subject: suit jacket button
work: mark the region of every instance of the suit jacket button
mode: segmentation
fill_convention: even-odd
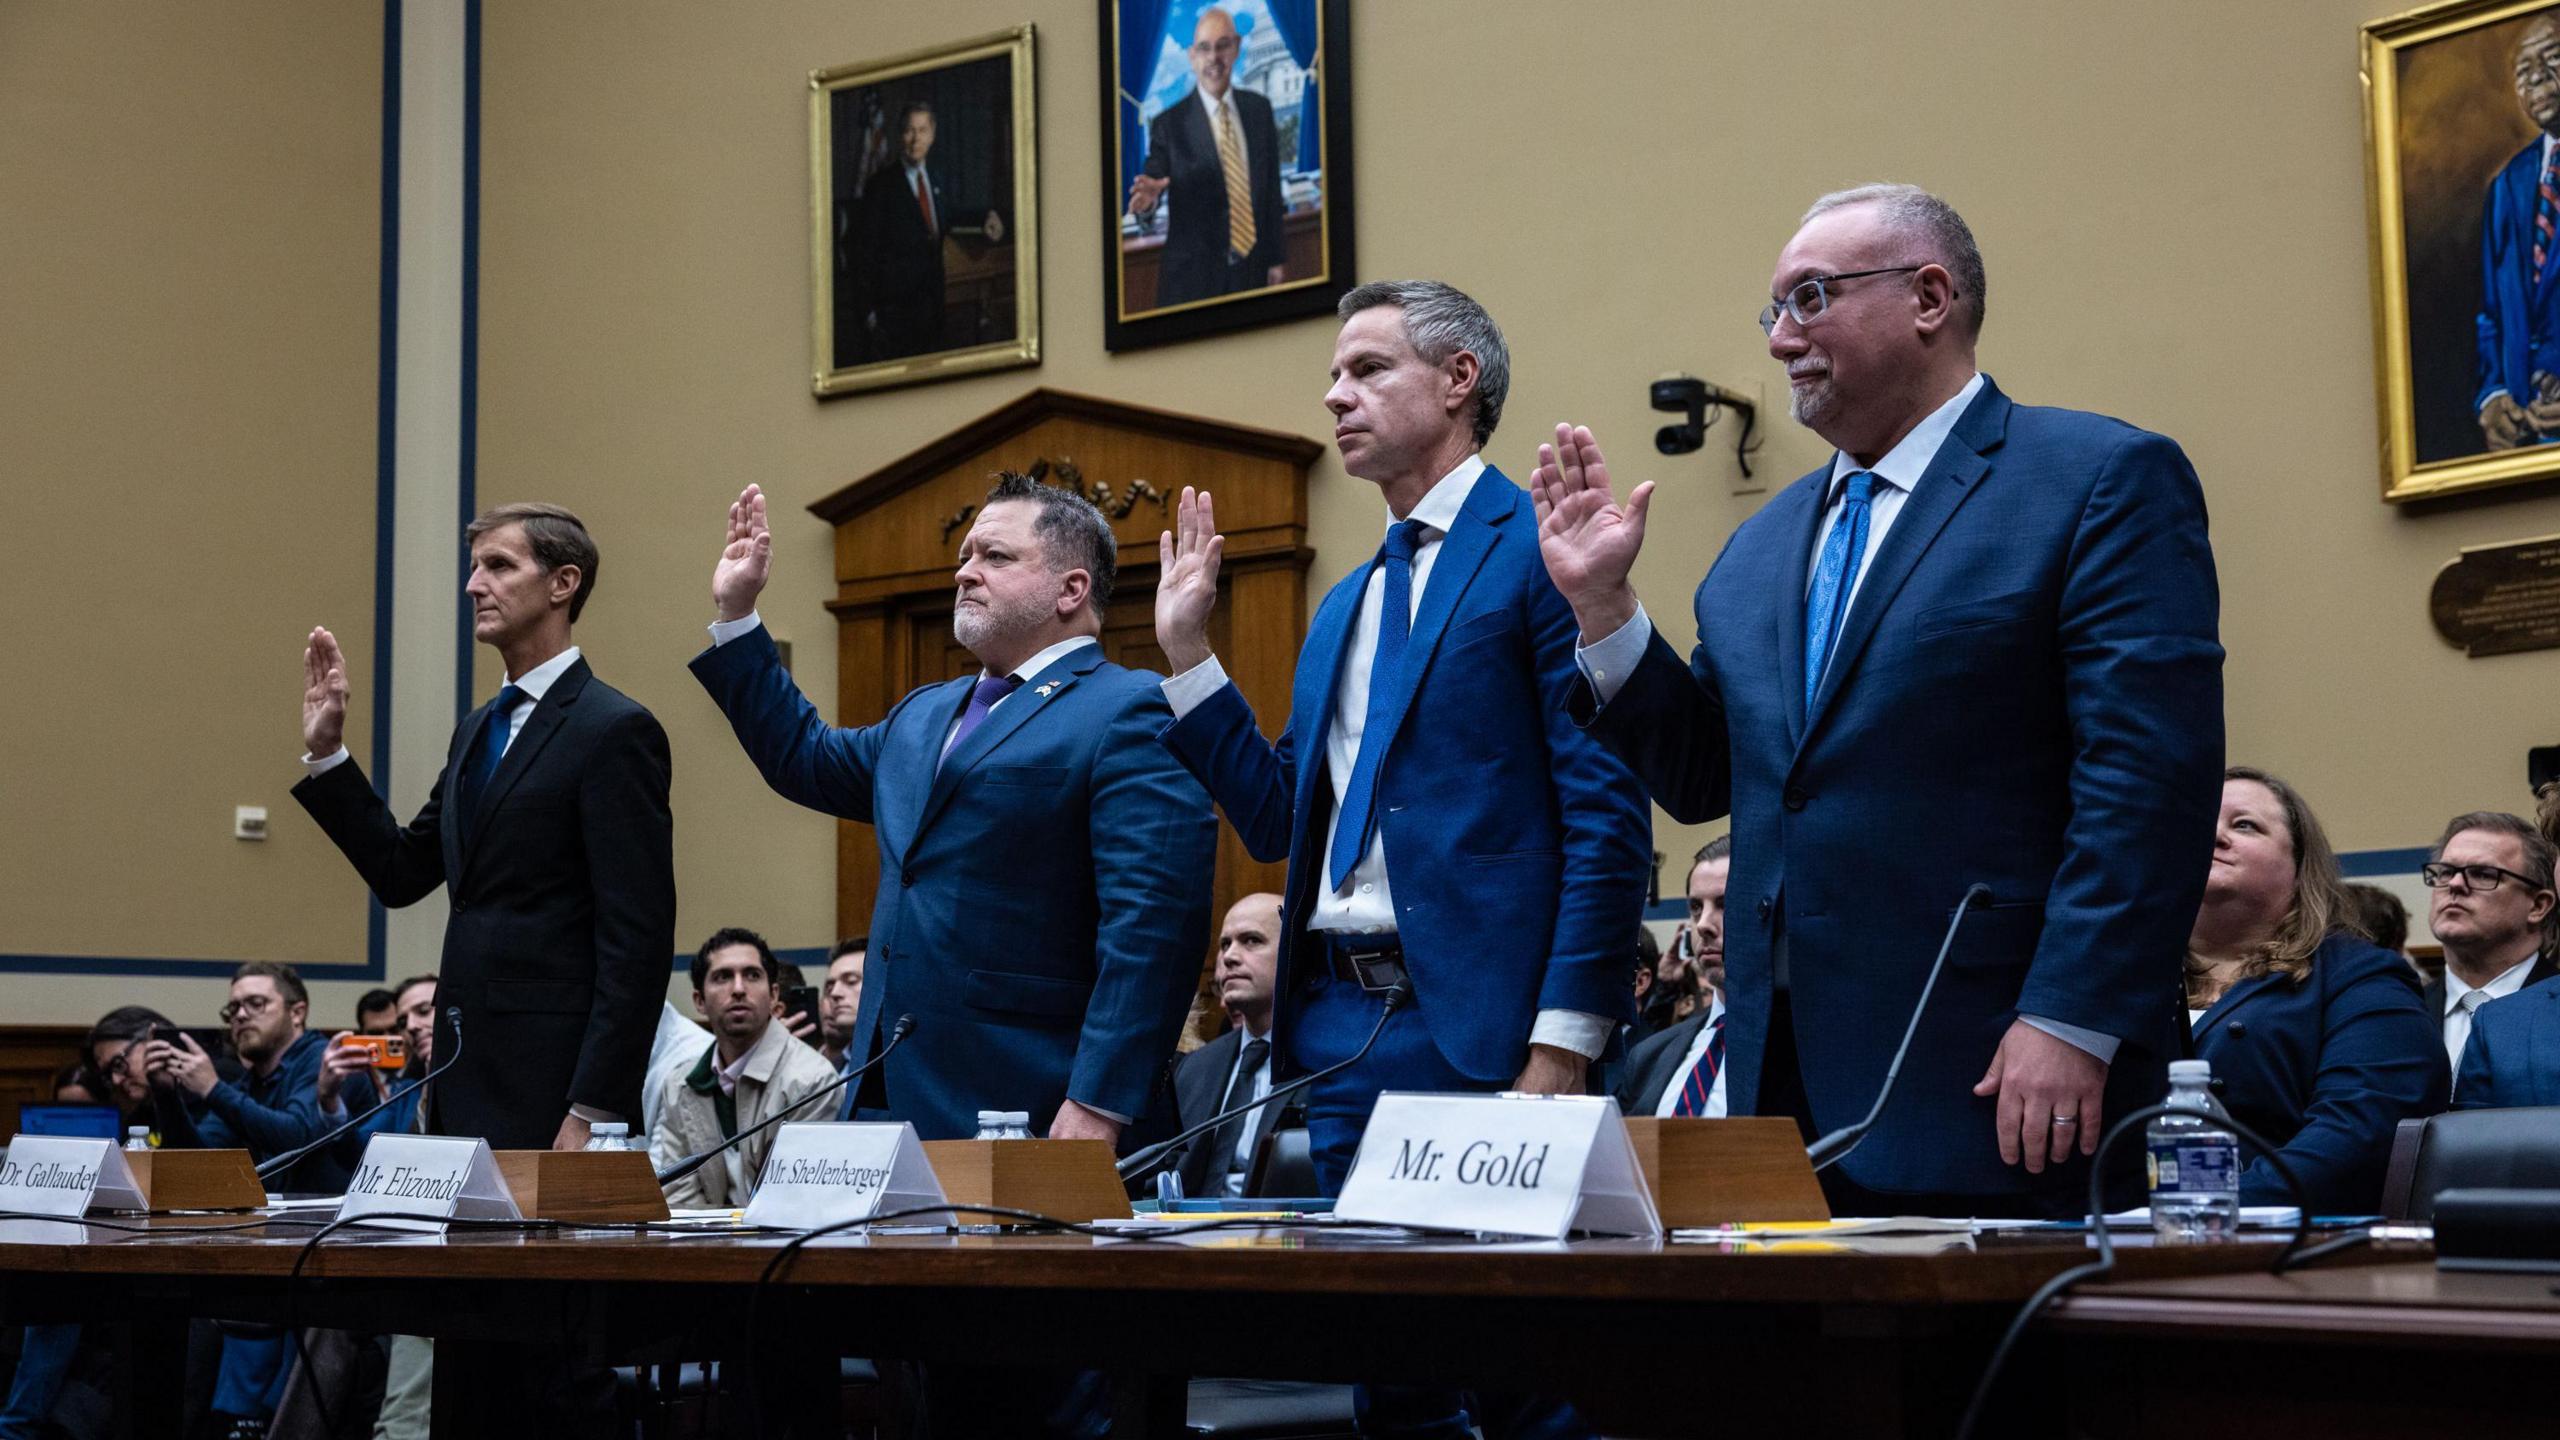
[[[2229,1022],[2226,1026],[2227,1033],[2234,1036],[2244,1035],[2246,1031],[2245,1022]]]
[[[1805,791],[1797,787],[1790,786],[1783,793],[1782,802],[1788,811],[1800,811],[1804,809],[1809,798]]]
[[[912,888],[917,884],[915,873],[911,870],[901,871],[900,882],[903,887]]]
[[[1770,918],[1773,908],[1772,901],[1764,896],[1758,903],[1757,910],[1759,918],[1765,922]]]

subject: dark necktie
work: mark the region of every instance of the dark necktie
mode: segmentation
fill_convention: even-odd
[[[984,723],[993,706],[1023,683],[1020,677],[1009,675],[990,675],[981,678],[976,684],[958,722],[937,763],[937,773],[943,760],[956,751],[976,729]]]
[[[915,194],[924,225],[929,235],[938,234],[936,216],[924,172],[920,170],[916,174]]]
[[[2548,258],[2555,241],[2555,212],[2560,210],[2560,191],[2555,191],[2555,154],[2547,152],[2538,178],[2532,249],[2532,288],[2537,295],[2544,285]]]
[[[1874,476],[1861,470],[1848,476],[1839,514],[1824,541],[1805,608],[1805,704],[1810,713],[1866,549]]]
[[[1221,1114],[1253,1099],[1256,1075],[1268,1058],[1270,1047],[1268,1039],[1250,1039],[1244,1046],[1239,1064],[1220,1107]],[[1241,1130],[1252,1123],[1254,1116],[1246,1114],[1221,1126],[1212,1136],[1211,1153],[1219,1161],[1211,1169],[1211,1174],[1222,1176],[1247,1167],[1250,1158],[1236,1154]]]
[[[1375,833],[1376,781],[1392,736],[1387,733],[1410,628],[1412,595],[1412,565],[1423,527],[1420,521],[1407,520],[1391,528],[1376,563],[1385,576],[1377,642],[1370,671],[1364,731],[1333,838],[1328,868],[1329,888],[1338,891],[1366,852]]]
[[[509,683],[499,691],[485,714],[482,728],[471,753],[465,802],[475,806],[483,796],[501,762],[509,741],[512,715],[527,697],[526,691]]]
[[[1710,1039],[1707,1047],[1684,1080],[1679,1100],[1673,1113],[1680,1117],[1705,1116],[1715,1082],[1725,1058],[1725,1014],[1718,1014],[1709,1023]]]

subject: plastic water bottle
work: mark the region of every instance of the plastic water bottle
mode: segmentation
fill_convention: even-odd
[[[2209,1092],[2210,1064],[2201,1059],[2172,1061],[2169,1068],[2171,1091],[2165,1103],[2174,1109],[2152,1120],[2146,1131],[2152,1225],[2157,1242],[2175,1244],[2220,1243],[2236,1239],[2238,1227],[2240,1158],[2237,1137],[2216,1119]]]
[[[133,1126],[128,1128],[123,1148],[127,1151],[148,1151],[152,1148],[149,1139],[149,1126]]]
[[[984,1141],[999,1140],[1005,1138],[1004,1130],[1008,1112],[981,1109],[977,1114],[977,1128],[974,1139]]]
[[[1030,1112],[1004,1112],[1002,1132],[998,1138],[1009,1140],[1030,1140],[1034,1137],[1030,1129]]]
[[[587,1151],[616,1152],[633,1150],[627,1122],[597,1122],[591,1126],[589,1138],[582,1148]]]

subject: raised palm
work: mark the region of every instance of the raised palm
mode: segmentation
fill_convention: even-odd
[[[1160,572],[1155,605],[1156,636],[1175,674],[1183,672],[1209,658],[1208,621],[1215,607],[1224,540],[1216,531],[1211,495],[1185,486],[1177,500],[1175,529],[1159,535]]]
[[[714,571],[713,594],[721,620],[740,620],[755,610],[758,599],[769,578],[771,542],[766,499],[758,485],[748,485],[730,507],[725,545]]]
[[[1621,608],[1632,611],[1630,572],[1642,542],[1653,483],[1638,484],[1622,505],[1611,493],[1606,461],[1590,429],[1559,424],[1554,444],[1541,444],[1531,486],[1542,557],[1552,581],[1584,620],[1587,631],[1594,614]]]
[[[316,627],[307,641],[305,657],[306,686],[303,699],[303,734],[306,752],[315,759],[334,754],[343,744],[343,734],[349,691],[343,654],[330,631]]]

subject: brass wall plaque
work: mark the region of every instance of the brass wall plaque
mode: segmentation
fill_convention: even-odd
[[[2443,637],[2473,658],[2560,647],[2560,535],[2496,545],[2469,547],[2439,572],[2429,594],[2432,620]]]

